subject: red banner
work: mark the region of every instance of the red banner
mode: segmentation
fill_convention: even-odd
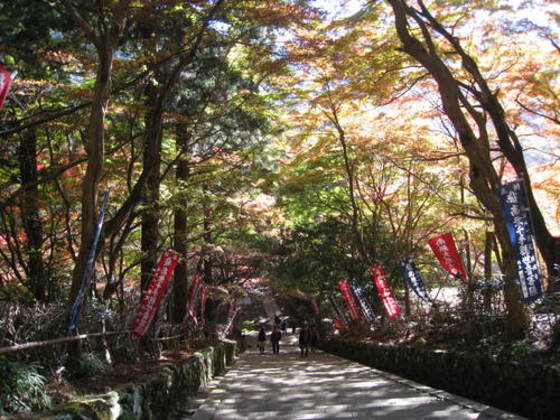
[[[370,272],[372,276],[380,297],[387,312],[389,317],[392,318],[396,317],[400,315],[400,309],[397,302],[392,293],[387,283],[386,276],[383,267],[380,265],[375,265],[370,268]]]
[[[455,243],[451,233],[447,233],[433,238],[428,241],[429,245],[444,269],[452,275],[459,278],[464,281],[466,281],[466,275]]]
[[[202,282],[201,297],[200,312],[200,316],[201,322],[204,322],[205,317],[206,303],[208,295],[209,289],[208,291],[208,286]]]
[[[353,321],[355,321],[363,319],[363,315],[354,296],[349,283],[347,279],[343,279],[338,281],[338,287],[342,294]]]
[[[11,83],[11,75],[12,73],[6,70],[5,70],[3,66],[0,66],[0,109],[1,109],[8,94],[10,89]]]
[[[348,328],[345,323],[341,320],[339,319],[335,319],[334,324],[333,322],[333,327],[334,329],[343,330],[348,329]]]
[[[234,320],[240,308],[235,305],[234,303],[230,302],[228,308],[228,318],[224,327],[223,334],[222,334],[224,337],[228,335],[231,331],[234,323]]]
[[[151,278],[150,283],[146,292],[142,299],[137,311],[136,316],[129,330],[137,337],[144,337],[159,307],[164,296],[171,277],[180,258],[180,255],[172,251],[166,251],[161,257]]]
[[[190,287],[188,292],[187,299],[185,317],[185,321],[189,316],[195,324],[199,324],[194,310],[196,298],[201,287],[203,283],[201,275],[197,273],[194,276]]]

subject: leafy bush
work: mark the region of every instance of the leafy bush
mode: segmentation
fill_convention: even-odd
[[[527,356],[536,350],[533,345],[526,340],[520,340],[516,341],[512,344],[511,353],[513,359],[519,360]]]
[[[94,353],[83,353],[80,357],[76,365],[72,369],[72,373],[78,376],[89,377],[94,376],[102,372],[106,367],[103,361]]]
[[[43,410],[50,407],[51,403],[51,398],[47,395],[45,386],[46,382],[46,378],[39,373],[41,366],[36,363],[27,364],[7,362],[0,361],[0,377],[3,379],[0,382],[0,413],[6,412],[11,413],[26,411]]]
[[[243,320],[242,325],[242,330],[244,334],[246,334],[251,331],[255,330],[255,326],[254,321],[250,320]]]

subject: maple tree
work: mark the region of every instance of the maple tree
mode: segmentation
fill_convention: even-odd
[[[507,279],[506,302],[510,339],[526,333],[528,309],[519,300],[515,262],[496,192],[502,182],[520,175],[527,184],[538,245],[552,285],[560,247],[550,219],[560,217],[558,163],[558,50],[555,29],[515,19],[515,9],[501,1],[363,1],[358,12],[337,20],[315,8],[312,1],[241,0],[151,1],[16,0],[0,5],[0,60],[16,73],[11,94],[0,114],[0,301],[27,302],[75,301],[93,236],[101,191],[110,190],[110,199],[88,300],[118,309],[122,325],[146,287],[161,251],[171,247],[183,256],[174,274],[167,311],[159,314],[154,336],[163,321],[170,330],[183,327],[189,284],[196,273],[202,274],[210,292],[207,316],[216,322],[225,304],[243,296],[242,285],[270,276],[274,288],[324,300],[337,291],[337,281],[346,277],[360,282],[371,297],[376,295],[368,268],[382,262],[394,294],[404,303],[406,320],[417,315],[418,307],[400,273],[399,259],[416,256],[430,287],[446,285],[461,289],[465,318],[505,312],[486,288],[498,262]],[[453,230],[466,268],[469,284],[461,285],[442,272],[426,246],[427,239]],[[544,40],[547,49],[535,49],[534,39]],[[484,305],[476,306],[480,291]],[[42,16],[31,23],[29,15]]]

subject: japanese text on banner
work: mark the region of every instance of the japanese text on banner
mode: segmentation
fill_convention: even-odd
[[[137,311],[136,316],[129,330],[137,337],[144,337],[159,307],[167,289],[171,277],[180,258],[180,255],[172,251],[167,251],[161,257],[153,273],[147,290],[141,301]]]
[[[400,261],[400,263],[403,275],[410,287],[413,291],[419,298],[423,300],[430,301],[431,299],[428,293],[423,280],[419,271],[414,261],[410,258],[405,258]]]
[[[374,323],[374,314],[372,309],[365,297],[363,290],[357,283],[353,283],[352,286],[355,295],[362,311],[366,318],[370,323]]]
[[[387,283],[385,273],[383,267],[380,265],[375,265],[370,268],[370,272],[372,276],[378,291],[380,299],[381,299],[387,312],[389,317],[392,318],[396,317],[400,315],[400,309],[396,300],[392,294]]]
[[[359,308],[357,303],[351,290],[350,291],[350,286],[348,280],[344,279],[338,281],[338,286],[343,296],[345,302],[350,313],[352,320],[357,321],[363,319],[363,314]]]
[[[521,179],[507,184],[501,185],[499,189],[500,200],[511,244],[514,249],[516,258],[519,279],[524,302],[530,302],[538,298],[542,295],[542,287],[541,276],[537,260],[535,249],[533,242],[533,234],[527,210],[527,205]]]
[[[452,234],[448,232],[442,235],[433,238],[428,241],[430,247],[436,256],[443,268],[452,275],[466,282],[467,278],[454,240]]]

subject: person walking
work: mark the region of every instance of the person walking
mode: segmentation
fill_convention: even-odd
[[[310,348],[312,353],[314,353],[316,349],[318,342],[318,332],[316,327],[313,323],[310,327]]]
[[[282,335],[280,330],[279,330],[278,326],[275,326],[271,334],[270,339],[271,341],[273,354],[279,354],[279,343]]]
[[[257,346],[260,351],[260,354],[264,354],[265,344],[266,338],[266,334],[264,329],[265,328],[261,326],[261,328],[258,334],[257,341]]]
[[[295,336],[298,323],[296,320],[297,319],[292,318],[291,320],[292,334],[293,336],[294,334]]]
[[[280,328],[283,335],[286,335],[287,333],[287,322],[285,318],[281,323],[281,324]]]
[[[309,347],[311,343],[311,336],[309,327],[306,323],[300,330],[299,339],[299,346],[301,353],[301,357],[307,357],[309,352]]]

